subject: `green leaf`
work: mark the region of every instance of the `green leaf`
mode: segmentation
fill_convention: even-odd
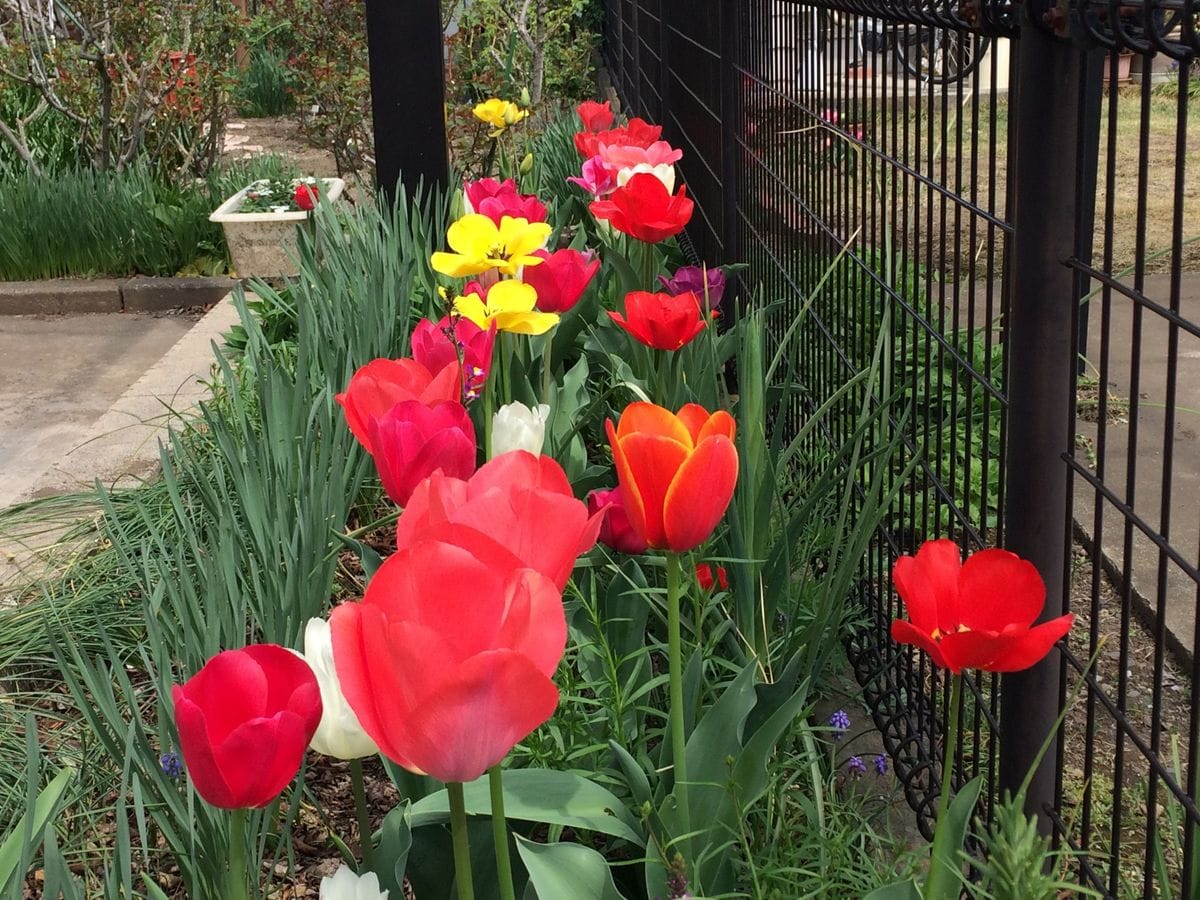
[[[33,835],[33,839],[37,844],[41,843],[43,833],[76,771],[71,768],[63,768],[38,795],[32,810],[27,810],[16,823],[11,832],[0,845],[0,888],[8,884],[20,868],[27,833]]]
[[[881,887],[876,889],[864,897],[863,900],[921,900],[921,893],[915,881],[910,880],[905,882],[899,882]]]
[[[972,813],[983,785],[983,776],[979,775],[961,788],[949,805],[944,820],[937,823],[934,844],[935,848],[941,847],[942,859],[933,859],[923,893],[925,900],[958,900],[962,890],[962,877],[961,866],[958,862],[964,844]]]
[[[382,862],[375,870],[380,880],[381,887],[392,892],[390,896],[403,896],[403,883],[409,854],[413,844],[413,839],[409,814],[409,804],[406,802],[393,808],[387,815],[382,824],[380,834],[380,843],[374,858]]]
[[[574,900],[625,900],[614,885],[607,861],[596,851],[578,844],[568,843],[538,844],[516,835],[518,852],[529,873],[530,883],[536,892],[538,900],[559,900],[570,897]]]
[[[539,769],[513,769],[504,772],[505,813],[507,818],[590,830],[622,838],[643,847],[645,841],[637,829],[637,823],[621,801],[606,789],[574,773]],[[449,820],[448,795],[443,790],[414,803],[410,816],[412,829]],[[488,782],[486,776],[464,785],[465,810],[471,815],[490,815],[491,806]]]

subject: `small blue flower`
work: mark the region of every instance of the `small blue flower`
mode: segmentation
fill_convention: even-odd
[[[874,766],[877,775],[882,776],[886,774],[888,770],[888,761],[887,756],[883,754],[880,754],[875,757]]]
[[[867,769],[864,761],[858,756],[852,756],[848,761],[847,768],[848,774],[852,777],[857,779],[866,773]]]
[[[183,773],[183,764],[178,754],[174,752],[168,752],[160,755],[160,764],[163,771],[170,779],[177,779],[181,777]]]
[[[830,716],[828,723],[834,731],[834,740],[840,740],[845,734],[851,724],[850,718],[844,709],[839,709]]]

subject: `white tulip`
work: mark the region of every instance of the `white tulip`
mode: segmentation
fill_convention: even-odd
[[[652,166],[647,163],[640,163],[635,166],[620,169],[617,174],[617,186],[624,186],[636,174],[645,173],[652,174],[662,182],[668,193],[673,193],[676,179],[675,166],[665,163]]]
[[[381,890],[377,875],[371,871],[359,877],[343,863],[333,875],[322,878],[319,889],[319,900],[388,900],[389,890]]]
[[[493,416],[492,439],[492,458],[514,450],[525,450],[535,455],[540,455],[544,444],[545,427],[550,411],[549,405],[543,404],[531,409],[518,401],[502,406]]]
[[[334,663],[329,621],[319,618],[311,618],[305,628],[303,655],[299,654],[309,665],[318,681],[323,707],[322,717],[310,745],[313,749],[322,754],[344,760],[356,759],[380,753],[377,745],[365,732],[341,690]]]

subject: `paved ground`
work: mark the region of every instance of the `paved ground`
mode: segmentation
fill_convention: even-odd
[[[36,479],[63,454],[91,434],[91,427],[111,405],[176,343],[196,321],[193,317],[121,314],[40,317],[10,316],[0,318],[0,508],[27,497]]]
[[[1200,338],[1177,328],[1174,415],[1167,417],[1170,329],[1166,320],[1155,312],[1143,311],[1139,330],[1132,301],[1114,293],[1106,326],[1099,296],[1091,309],[1088,358],[1091,376],[1100,378],[1102,333],[1109,334],[1109,362],[1103,377],[1107,384],[1110,409],[1103,428],[1095,421],[1080,420],[1077,457],[1090,461],[1115,497],[1104,499],[1081,478],[1075,481],[1075,518],[1089,535],[1098,535],[1106,556],[1118,573],[1130,572],[1133,588],[1153,612],[1165,611],[1167,639],[1188,658],[1194,652],[1198,585],[1178,564],[1197,567],[1200,543]],[[1189,322],[1200,323],[1200,278],[1184,278],[1179,297],[1179,314]],[[1148,275],[1144,293],[1165,308],[1170,304],[1170,277]],[[1165,536],[1181,558],[1175,561],[1156,547],[1155,535]],[[1117,503],[1126,504],[1148,527],[1129,526]],[[1169,497],[1169,518],[1163,519],[1163,496]],[[1097,505],[1102,510],[1097,524]]]
[[[170,410],[189,409],[206,391],[200,381],[211,372],[213,342],[236,321],[236,309],[228,299],[214,306],[204,317],[121,314],[49,317],[0,317],[0,509],[28,500],[90,488],[96,478],[110,484],[122,484],[152,473],[158,464],[158,441]],[[29,531],[26,524],[10,516],[0,518],[0,603],[5,585],[31,573],[37,550],[52,545],[62,532],[61,526]]]

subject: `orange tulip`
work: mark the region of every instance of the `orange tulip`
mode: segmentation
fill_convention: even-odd
[[[687,404],[676,414],[651,403],[637,402],[627,406],[615,427],[610,419],[606,426],[629,522],[650,547],[682,553],[704,543],[719,522],[732,498],[738,471],[738,457],[733,441],[735,422],[726,411],[709,412],[697,404]]]

